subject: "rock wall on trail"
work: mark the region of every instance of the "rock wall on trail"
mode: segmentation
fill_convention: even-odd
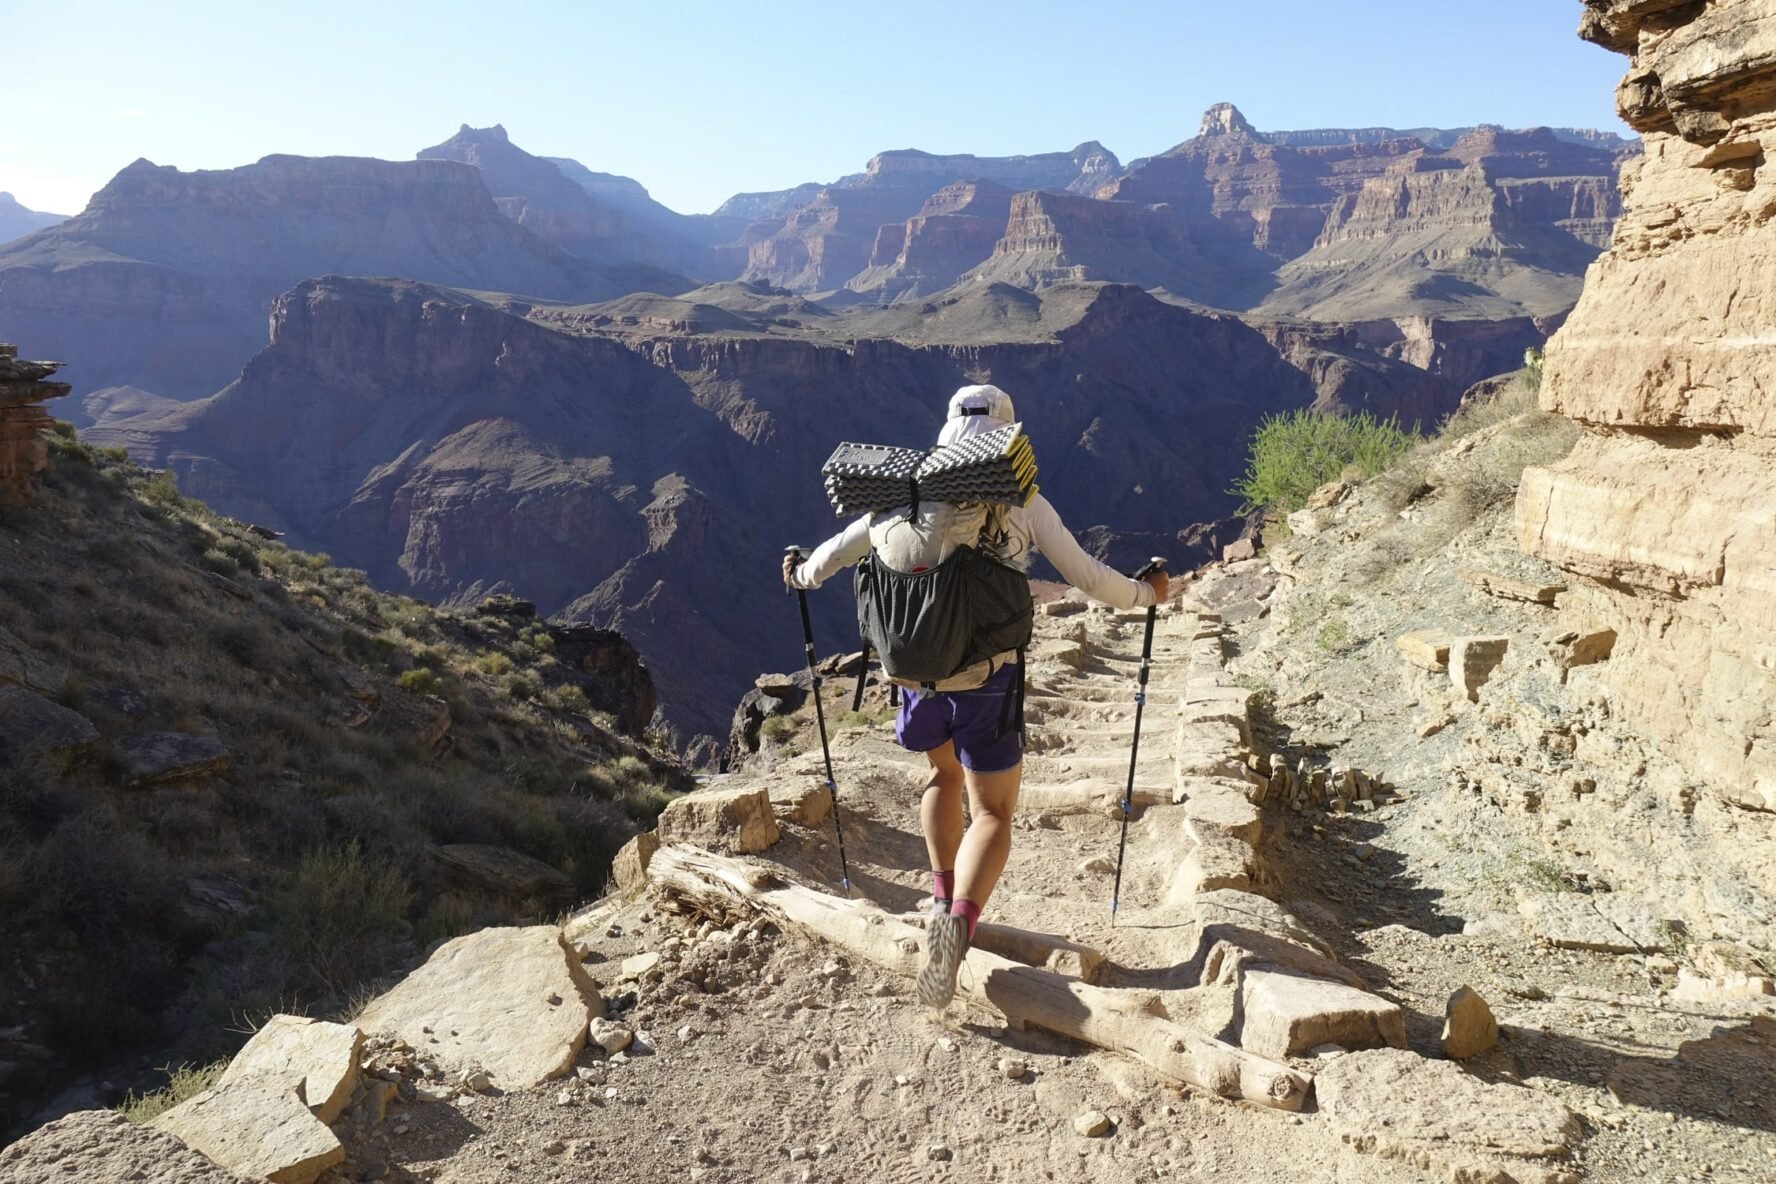
[[[1619,640],[1603,678],[1611,703],[1722,797],[1747,807],[1776,811],[1776,506],[1776,337],[1776,178],[1764,164],[1776,136],[1776,5],[1766,0],[1728,0],[1702,5],[1639,0],[1587,0],[1583,35],[1632,59],[1617,97],[1622,116],[1645,136],[1646,153],[1623,172],[1626,206],[1609,252],[1592,267],[1582,296],[1564,329],[1549,346],[1542,405],[1582,424],[1586,433],[1566,461],[1526,473],[1516,506],[1520,545],[1579,577],[1583,614],[1616,630]]]

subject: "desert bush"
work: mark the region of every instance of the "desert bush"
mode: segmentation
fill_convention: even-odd
[[[398,937],[414,895],[397,867],[375,865],[355,842],[341,848],[315,850],[303,857],[295,872],[275,898],[274,911],[311,984],[333,995],[341,992],[383,967],[389,948]]]
[[[590,704],[582,688],[574,684],[561,684],[549,689],[543,699],[551,707],[559,711],[572,714],[582,714],[590,710]]]
[[[1315,635],[1315,646],[1323,653],[1335,655],[1347,651],[1353,645],[1350,627],[1347,620],[1342,616],[1333,616],[1324,620]]]
[[[174,1106],[217,1084],[228,1066],[228,1060],[219,1060],[203,1066],[185,1064],[163,1067],[161,1071],[168,1074],[168,1085],[162,1089],[140,1094],[130,1091],[115,1109],[130,1122],[140,1124],[149,1122]]]
[[[504,695],[516,702],[527,702],[537,695],[537,687],[535,682],[530,676],[520,673],[511,673],[500,680],[500,689]]]
[[[175,476],[169,470],[159,470],[147,474],[139,488],[139,496],[149,504],[162,507],[176,507],[182,505],[184,501],[178,490]]]
[[[488,651],[478,655],[472,665],[479,673],[496,678],[510,673],[514,667],[509,655],[499,651]]]
[[[794,734],[795,727],[792,721],[786,716],[770,716],[763,721],[760,727],[760,736],[775,743],[782,743]]]
[[[1376,475],[1409,450],[1418,437],[1400,428],[1396,420],[1380,421],[1368,413],[1343,417],[1320,415],[1306,409],[1265,418],[1260,424],[1252,442],[1246,475],[1229,491],[1243,498],[1242,514],[1262,508],[1284,513],[1300,508],[1316,489],[1351,469],[1363,477]]]
[[[442,688],[442,681],[434,670],[421,666],[404,672],[398,676],[397,683],[402,688],[415,693],[427,695],[437,695]]]

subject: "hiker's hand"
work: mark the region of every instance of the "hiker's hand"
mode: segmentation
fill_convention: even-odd
[[[1144,577],[1145,582],[1152,586],[1155,592],[1155,604],[1165,604],[1169,595],[1169,578],[1164,571],[1157,571]]]
[[[798,559],[792,555],[785,555],[782,568],[783,580],[786,587],[794,588],[794,573],[799,563]]]

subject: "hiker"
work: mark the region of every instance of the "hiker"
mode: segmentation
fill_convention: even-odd
[[[921,822],[932,869],[932,913],[927,930],[926,961],[917,981],[920,1001],[941,1009],[954,994],[956,973],[1010,852],[1011,818],[1020,786],[1023,750],[1021,653],[1014,650],[997,654],[940,683],[904,690],[894,734],[901,747],[926,754],[932,772],[921,802]],[[1120,610],[1163,603],[1170,589],[1163,570],[1142,580],[1130,579],[1089,556],[1070,533],[1051,504],[1037,492],[1025,506],[973,507],[984,518],[977,549],[1020,573],[1027,571],[1032,552],[1039,550],[1072,586]],[[819,546],[804,563],[787,556],[782,574],[787,586],[808,591],[873,554],[871,525],[891,516],[865,515]],[[1012,399],[995,385],[964,386],[952,396],[937,444],[941,447],[1015,423]],[[963,790],[967,791],[972,820],[964,830]],[[1016,698],[1015,726],[1008,726],[1008,705]],[[892,518],[911,520],[903,511]]]

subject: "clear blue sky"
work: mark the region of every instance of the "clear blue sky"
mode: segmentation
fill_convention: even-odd
[[[1626,60],[1576,40],[1579,0],[1340,0],[913,2],[773,0],[489,3],[304,0],[298,3],[60,0],[12,5],[4,24],[9,66],[0,72],[0,185],[30,207],[71,214],[116,171],[139,156],[185,169],[232,167],[274,152],[408,157],[468,124],[503,123],[520,147],[638,178],[660,200],[684,212],[707,212],[733,192],[782,188],[856,172],[875,151],[907,147],[994,155],[1059,150],[1096,138],[1125,160],[1158,152],[1193,135],[1202,109],[1231,100],[1262,130],[1330,126],[1557,125],[1625,130],[1613,114],[1613,88]]]

